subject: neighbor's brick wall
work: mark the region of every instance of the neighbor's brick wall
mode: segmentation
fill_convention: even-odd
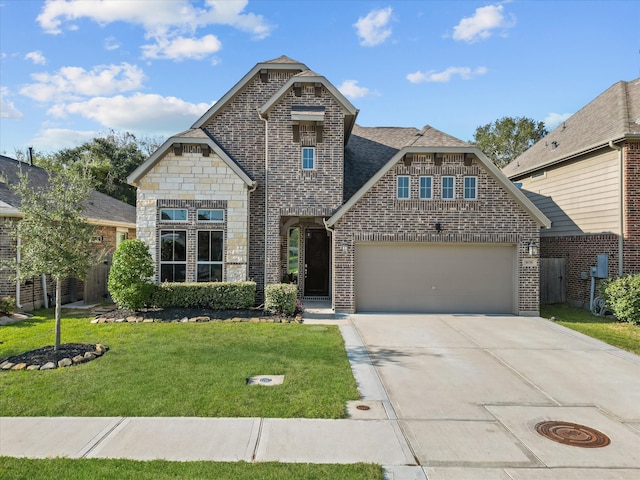
[[[597,254],[608,254],[609,277],[618,277],[618,236],[614,234],[592,234],[590,235],[545,237],[541,238],[541,246],[540,257],[545,258],[566,258],[566,269],[567,301],[573,305],[582,306],[588,306],[590,301],[590,288],[591,282],[590,267],[597,265]],[[586,278],[582,278],[582,272],[586,273]]]
[[[625,214],[626,212],[623,258],[623,267],[624,273],[640,273],[640,142],[627,143],[624,150],[625,158]]]
[[[164,228],[188,231],[188,252],[187,281],[195,281],[195,239],[197,230],[225,230],[223,274],[225,281],[247,281],[248,243],[248,196],[247,185],[223,160],[213,153],[208,157],[203,157],[198,145],[184,145],[183,155],[177,156],[170,150],[145,176],[137,189],[137,237],[147,245],[158,271],[159,229]],[[215,208],[202,202],[224,202],[225,220],[224,226],[213,223],[196,224],[194,211],[198,208]],[[169,207],[180,208],[188,208],[190,212],[189,223],[159,224],[159,211],[160,205]]]
[[[351,312],[355,310],[354,267],[355,243],[367,241],[387,241],[433,243],[482,243],[513,244],[518,246],[517,266],[518,270],[517,313],[534,313],[539,311],[539,263],[532,267],[522,266],[522,258],[527,255],[527,246],[530,241],[539,242],[539,228],[527,212],[479,165],[464,166],[462,155],[446,156],[442,166],[434,166],[433,158],[429,155],[407,167],[400,163],[387,172],[350,210],[336,225],[333,237],[335,258],[333,263],[334,303],[336,310]],[[440,175],[456,175],[456,200],[418,200],[418,177],[422,175],[431,175],[434,179],[434,192],[440,192]],[[478,179],[478,200],[466,201],[462,199],[462,176],[475,175]],[[411,175],[411,200],[396,200],[396,175]],[[435,231],[435,222],[440,222],[444,228],[440,234]],[[348,247],[346,254],[341,251],[344,244]]]
[[[263,82],[257,73],[216,115],[205,127],[214,137],[219,144],[238,162],[258,185],[250,198],[249,255],[248,277],[257,283],[257,302],[264,299],[265,232],[265,125],[256,110],[264,104],[294,75],[301,70],[295,70],[269,70],[267,82]]]

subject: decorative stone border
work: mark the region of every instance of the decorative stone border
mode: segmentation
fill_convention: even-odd
[[[0,370],[25,370],[29,371],[40,370],[50,370],[58,368],[62,368],[90,361],[100,357],[110,349],[102,344],[95,344],[95,351],[88,351],[83,354],[85,355],[78,355],[72,358],[64,358],[58,361],[57,364],[53,362],[49,362],[43,365],[31,365],[23,362],[19,363],[13,363],[6,360],[0,364]]]
[[[236,323],[302,323],[302,317],[299,315],[292,318],[273,316],[275,317],[236,317],[225,319],[214,318],[207,316],[184,317],[178,320],[166,320],[154,318],[150,318],[141,316],[131,316],[114,318],[99,316],[90,321],[91,324],[117,323],[198,323],[209,322]]]

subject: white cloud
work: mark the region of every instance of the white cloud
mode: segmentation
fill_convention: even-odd
[[[164,134],[172,134],[178,131],[184,130],[208,110],[211,105],[206,103],[193,104],[174,97],[165,97],[155,94],[147,94],[137,93],[131,96],[97,97],[85,101],[56,105],[47,112],[56,117],[63,118],[69,115],[79,115],[87,119],[93,120],[110,129],[147,133],[151,133],[155,135]]]
[[[46,59],[42,53],[41,51],[34,51],[30,52],[25,55],[25,59],[31,60],[33,63],[38,65],[42,65],[46,64]]]
[[[9,119],[21,119],[23,115],[7,97],[9,96],[9,91],[7,87],[0,87],[0,118]]]
[[[359,98],[371,95],[376,95],[368,88],[359,86],[357,80],[346,80],[337,88],[341,93],[347,97],[352,99]]]
[[[201,59],[219,51],[222,47],[221,43],[215,36],[210,34],[199,39],[193,38],[178,37],[171,39],[162,39],[153,45],[142,45],[143,57],[156,59],[160,58],[176,60],[193,59]]]
[[[383,9],[373,10],[364,17],[360,17],[354,25],[361,40],[359,45],[366,46],[375,46],[381,44],[391,35],[392,31],[388,25],[391,19],[392,11],[391,6]]]
[[[471,43],[489,38],[492,34],[494,30],[499,28],[504,29],[515,26],[515,17],[511,16],[508,20],[503,13],[504,6],[499,4],[476,8],[473,16],[463,18],[458,25],[454,27],[453,39]]]
[[[574,114],[570,113],[565,113],[561,114],[552,112],[548,114],[544,121],[545,127],[550,131],[554,129]]]
[[[29,143],[32,146],[37,150],[43,152],[49,152],[58,151],[65,148],[71,148],[76,147],[95,138],[100,133],[96,131],[81,131],[68,129],[53,128],[46,129],[38,133]]]
[[[76,99],[82,96],[90,96],[103,95],[140,89],[145,76],[142,70],[138,67],[125,62],[119,65],[105,65],[95,66],[89,72],[81,67],[63,67],[55,74],[43,73],[32,74],[32,78],[36,82],[21,88],[20,93],[40,102],[59,101],[66,99]]]
[[[488,71],[486,67],[479,67],[474,70],[468,67],[450,67],[441,72],[430,71],[425,73],[418,71],[408,74],[406,77],[408,81],[415,84],[420,83],[425,83],[429,82],[434,83],[445,83],[450,81],[452,77],[457,75],[464,80],[468,80],[475,76],[487,74]]]
[[[152,49],[150,58],[164,58],[175,59],[184,57],[176,57],[175,48],[180,43],[185,48],[185,35],[192,35],[199,28],[214,25],[226,25],[251,34],[254,39],[263,39],[269,36],[274,27],[267,22],[263,16],[244,12],[249,0],[206,0],[202,8],[199,2],[188,0],[104,0],[100,2],[91,2],[84,0],[48,0],[37,18],[42,29],[51,34],[61,34],[63,25],[84,18],[91,20],[101,25],[119,21],[139,25],[144,29],[147,38],[155,40],[155,45],[146,45],[142,48]],[[196,53],[188,58],[201,58],[208,52],[220,50],[219,42],[214,35],[207,35],[199,40],[191,39]],[[162,52],[163,45],[175,49],[169,52]],[[215,42],[219,43],[217,49],[212,49]]]
[[[111,36],[110,36],[105,39],[104,46],[106,50],[110,51],[117,50],[121,46],[120,44],[115,37]]]

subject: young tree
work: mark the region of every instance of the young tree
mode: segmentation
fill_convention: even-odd
[[[145,306],[155,288],[152,278],[154,273],[153,261],[148,248],[143,242],[137,239],[131,239],[121,243],[113,255],[113,262],[109,272],[108,285],[109,292],[119,308],[125,308],[135,310]]]
[[[86,171],[73,171],[66,169],[61,169],[55,172],[49,171],[49,181],[47,185],[37,187],[30,184],[28,175],[21,176],[19,183],[12,188],[21,196],[22,220],[16,223],[15,234],[19,237],[20,264],[15,266],[19,280],[47,272],[55,280],[55,350],[60,348],[60,329],[61,291],[62,281],[69,277],[84,278],[90,269],[98,260],[99,255],[91,240],[95,230],[81,215],[92,191],[92,179]]]
[[[538,140],[545,136],[548,132],[543,122],[537,122],[532,119],[524,117],[504,117],[493,122],[477,128],[474,134],[474,139],[471,143],[477,146],[498,168],[502,168],[524,152]]]

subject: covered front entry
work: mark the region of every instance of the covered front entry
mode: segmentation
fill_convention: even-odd
[[[367,243],[356,244],[355,257],[355,279],[356,311],[365,312],[487,313],[517,313],[515,302],[517,285],[516,250],[515,245],[474,244]]]

